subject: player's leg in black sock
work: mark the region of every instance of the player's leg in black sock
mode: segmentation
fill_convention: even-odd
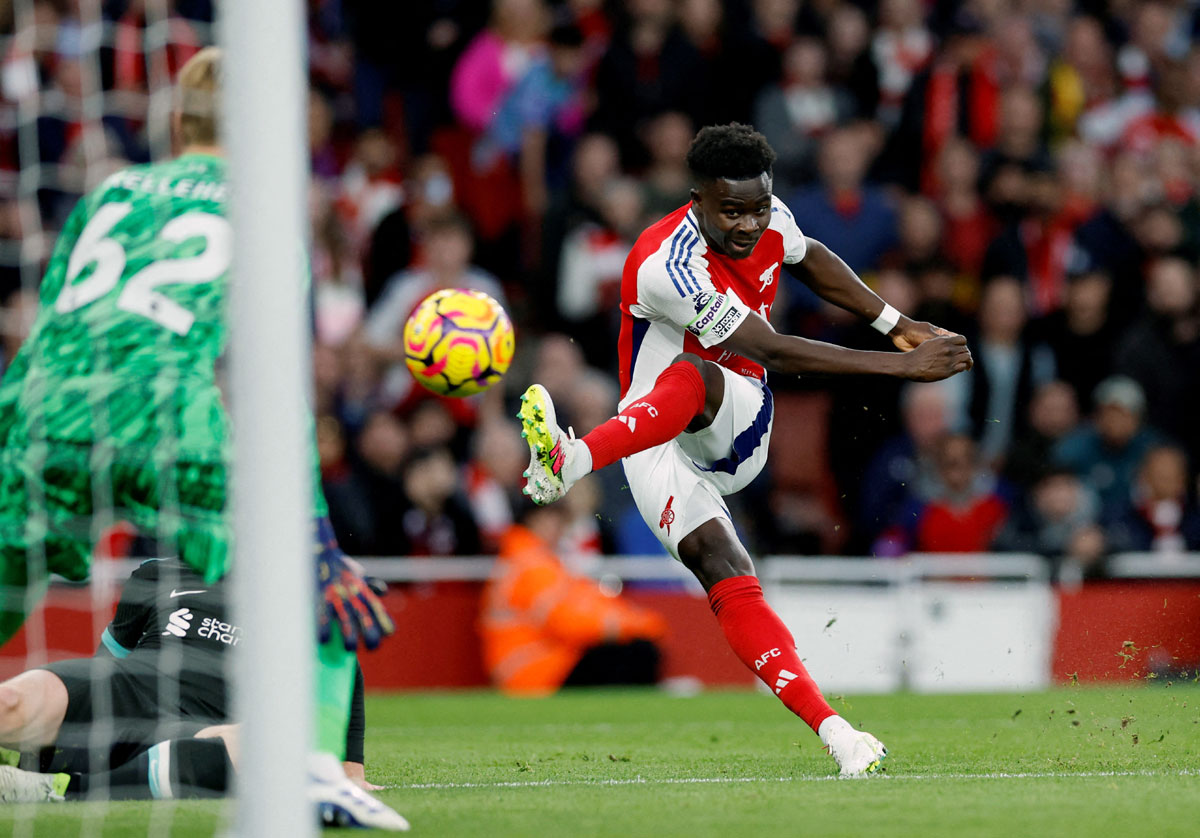
[[[73,774],[65,792],[68,799],[84,798],[91,794],[102,795],[107,788],[109,798],[121,800],[146,799],[173,799],[215,797],[223,796],[227,791],[232,768],[223,739],[180,739],[161,742],[111,771],[92,774]]]

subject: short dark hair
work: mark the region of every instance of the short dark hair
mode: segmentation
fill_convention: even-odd
[[[733,180],[747,180],[759,177],[765,173],[771,175],[776,156],[765,137],[751,126],[739,123],[731,123],[723,125],[713,125],[702,128],[691,143],[687,156],[687,165],[695,177],[706,180],[728,179]]]

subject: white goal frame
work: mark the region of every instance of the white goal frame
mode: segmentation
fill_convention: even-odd
[[[233,515],[236,551],[233,563],[234,615],[249,641],[238,647],[234,684],[235,717],[243,723],[235,830],[241,836],[313,836],[317,827],[305,791],[314,715],[315,576],[312,562],[310,430],[306,406],[311,360],[303,250],[309,173],[306,152],[304,16],[301,0],[224,0],[217,31],[223,48],[224,136],[229,156],[230,216],[236,233],[230,282],[230,396],[234,433]]]

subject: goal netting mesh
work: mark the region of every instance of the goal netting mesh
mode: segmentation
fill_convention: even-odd
[[[216,42],[212,0],[12,0],[0,3],[0,309],[0,360],[7,368],[31,325],[43,274],[58,235],[77,200],[114,172],[130,164],[166,160],[171,154],[172,83],[180,67],[202,47]],[[117,602],[140,560],[170,551],[170,538],[161,533],[143,533],[137,539],[122,525],[104,481],[93,482],[90,537],[96,544],[90,582],[72,583],[52,576],[49,587],[5,592],[9,596],[25,596],[29,615],[22,630],[0,650],[0,680],[7,680],[55,661],[80,658],[96,676],[107,676],[114,646],[106,633]],[[114,720],[114,689],[92,691],[90,720],[63,720],[62,732],[71,732],[96,780],[89,793],[99,800],[70,807],[70,818],[45,806],[4,807],[0,812],[0,831],[18,835],[100,835],[123,829],[141,835],[146,816],[128,822],[129,808],[110,799],[107,773],[96,770],[116,764],[121,757],[110,747],[120,722]],[[152,807],[149,833],[167,835],[184,823],[201,833],[222,830],[230,811],[221,807],[187,811],[187,804],[164,803]],[[55,747],[38,747],[37,731],[24,730],[24,742],[6,742],[5,762],[20,759],[23,768],[60,768]],[[163,652],[157,665],[157,700],[166,706],[178,701],[181,665],[178,655]],[[32,493],[28,500],[29,533],[44,525],[45,498]],[[29,562],[34,576],[47,559],[35,540],[30,541]],[[178,581],[164,572],[151,596],[168,597]],[[92,425],[99,436],[109,419],[93,405]],[[181,611],[171,625],[193,631],[188,614]],[[163,492],[164,512],[170,513],[171,495]],[[174,731],[164,728],[156,734],[169,738]]]

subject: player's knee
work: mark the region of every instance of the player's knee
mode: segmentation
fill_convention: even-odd
[[[753,564],[745,549],[738,540],[731,524],[723,519],[714,519],[702,525],[683,539],[678,547],[680,559],[707,589],[724,579],[755,574]]]
[[[0,714],[8,714],[16,712],[20,707],[22,700],[22,693],[7,683],[0,684]]]
[[[678,355],[672,360],[672,364],[683,363],[692,364],[703,377],[706,373],[706,367],[708,364],[703,358],[693,353],[685,352]]]
[[[706,360],[695,354],[686,352],[678,355],[673,359],[672,363],[688,363],[695,367],[700,374],[705,386],[705,415],[707,420],[702,424],[707,425],[713,419],[723,400],[724,390],[724,376],[717,364]]]

